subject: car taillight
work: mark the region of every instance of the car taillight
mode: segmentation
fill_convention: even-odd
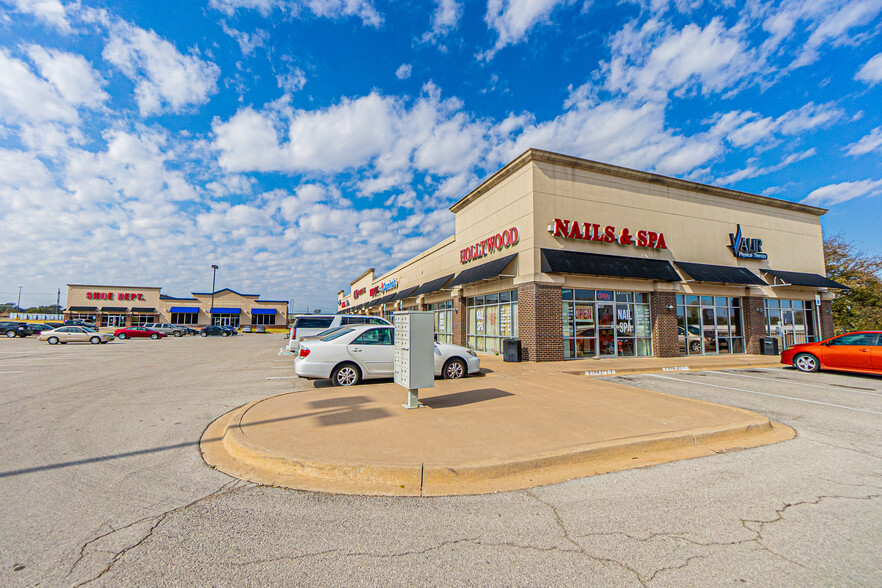
[[[309,355],[310,351],[308,348],[302,347],[301,347],[299,351],[299,356],[302,357],[306,357]]]
[[[291,340],[295,340],[296,336],[296,328],[292,327],[291,329],[290,338]]]

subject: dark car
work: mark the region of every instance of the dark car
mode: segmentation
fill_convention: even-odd
[[[8,338],[21,337],[26,337],[30,335],[31,331],[26,323],[15,321],[5,321],[0,323],[0,332]]]
[[[180,326],[183,330],[185,335],[198,335],[200,334],[200,330],[184,325],[180,325]]]
[[[81,326],[87,328],[94,329],[92,330],[97,330],[97,325],[93,322],[89,322],[81,320],[72,319],[64,321],[63,326]]]
[[[239,334],[238,330],[234,327],[230,326],[222,326],[221,328],[225,330],[231,334],[229,335],[237,335]]]
[[[26,325],[32,335],[39,335],[42,331],[46,331],[51,330],[57,328],[45,323],[31,323]]]
[[[200,336],[204,337],[213,336],[221,336],[226,337],[231,336],[230,331],[222,327],[216,326],[206,326],[200,331]]]

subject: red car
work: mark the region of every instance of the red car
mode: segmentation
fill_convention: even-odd
[[[114,331],[114,335],[119,339],[122,339],[138,337],[148,337],[152,339],[158,339],[166,337],[168,335],[145,327],[133,326],[135,327],[124,328],[118,329]]]
[[[861,331],[842,335],[819,342],[799,344],[792,347],[781,354],[781,363],[791,365],[803,372],[815,372],[821,369],[853,372],[882,375],[882,331]]]

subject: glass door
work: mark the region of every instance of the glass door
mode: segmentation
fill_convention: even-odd
[[[702,325],[701,330],[703,335],[704,353],[709,354],[717,353],[716,319],[714,307],[706,307],[701,309],[701,319]]]
[[[616,355],[615,326],[614,304],[609,303],[597,302],[597,309],[598,354],[600,356],[612,357]]]

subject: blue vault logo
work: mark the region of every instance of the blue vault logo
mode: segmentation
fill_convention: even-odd
[[[762,240],[757,238],[743,238],[740,224],[738,224],[736,234],[729,233],[731,249],[732,247],[733,254],[736,258],[747,259],[759,259],[764,260],[768,258],[767,254],[762,252]]]

